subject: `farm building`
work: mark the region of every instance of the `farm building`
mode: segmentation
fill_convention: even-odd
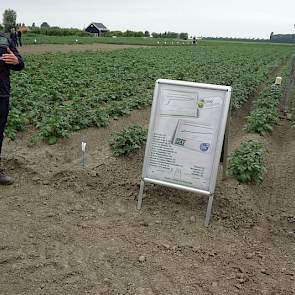
[[[103,33],[107,32],[109,30],[101,23],[92,22],[85,30],[87,32],[94,34],[98,37],[99,36]]]
[[[295,43],[295,34],[275,34],[271,33],[270,40],[271,42],[278,43]]]

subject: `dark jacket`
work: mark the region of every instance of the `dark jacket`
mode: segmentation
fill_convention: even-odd
[[[0,32],[0,57],[1,57],[3,53],[7,53],[6,47],[9,47],[11,51],[15,54],[19,61],[19,64],[15,65],[11,65],[5,64],[1,59],[0,62],[0,99],[3,98],[8,98],[10,94],[10,70],[19,71],[23,69],[24,67],[24,63],[22,58],[18,51],[10,40],[6,37],[4,33]]]

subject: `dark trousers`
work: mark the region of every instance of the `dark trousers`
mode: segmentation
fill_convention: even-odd
[[[9,98],[0,98],[0,160],[1,158],[1,153],[3,140],[4,136],[4,132],[7,121],[8,116],[9,112]]]
[[[13,38],[15,39],[11,39],[12,42],[15,47],[18,47],[18,42],[17,38]]]

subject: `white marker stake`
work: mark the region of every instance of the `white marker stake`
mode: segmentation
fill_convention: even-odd
[[[81,162],[83,168],[85,168],[85,157],[86,147],[87,143],[82,141],[81,144],[82,157]]]
[[[282,83],[282,77],[276,77],[275,84],[276,85],[281,85]]]

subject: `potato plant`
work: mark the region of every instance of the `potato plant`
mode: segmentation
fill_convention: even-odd
[[[249,140],[247,141],[243,141],[238,149],[237,149],[230,155],[229,160],[229,174],[235,178],[242,183],[261,183],[263,180],[263,176],[266,171],[265,164],[265,149],[263,145],[253,140]]]
[[[145,129],[138,125],[135,125],[128,127],[119,132],[113,134],[110,141],[110,145],[114,156],[124,156],[128,155],[135,150],[140,148],[146,140],[147,136],[147,129]]]

